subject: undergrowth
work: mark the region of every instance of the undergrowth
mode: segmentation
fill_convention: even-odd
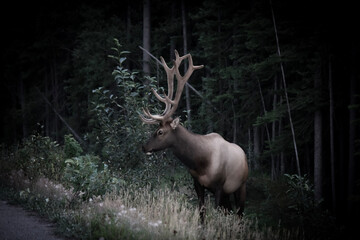
[[[208,198],[207,203],[207,213],[204,226],[199,223],[199,212],[197,208],[186,200],[182,194],[166,189],[153,190],[149,187],[138,189],[126,189],[91,198],[86,201],[78,201],[76,205],[70,203],[70,199],[76,196],[73,192],[64,188],[61,184],[57,184],[47,179],[41,178],[34,183],[26,186],[25,190],[2,188],[2,196],[6,193],[7,197],[29,209],[34,210],[56,222],[61,235],[78,239],[207,239],[296,239],[298,232],[274,230],[270,228],[264,229],[259,228],[257,223],[245,217],[240,220],[236,215],[224,213],[214,210]]]
[[[132,170],[121,171],[110,167],[99,156],[84,154],[80,146],[70,135],[66,136],[64,147],[39,134],[32,136],[21,145],[10,148],[1,147],[1,166],[0,173],[2,198],[20,204],[29,209],[36,211],[57,223],[59,233],[64,236],[79,239],[247,239],[335,239],[337,235],[334,221],[329,214],[321,209],[321,204],[313,201],[313,187],[305,176],[287,175],[282,179],[272,182],[268,176],[254,174],[248,181],[248,194],[244,217],[240,220],[234,213],[226,214],[213,208],[214,201],[211,194],[207,195],[205,224],[199,224],[199,214],[195,192],[192,187],[191,179],[185,169],[173,163],[162,162],[162,165],[157,164],[157,159],[147,159],[142,166]]]

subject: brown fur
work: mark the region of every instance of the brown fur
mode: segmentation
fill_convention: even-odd
[[[244,152],[238,145],[225,141],[219,134],[213,133],[202,135],[195,134],[190,132],[178,123],[178,118],[161,124],[149,140],[143,147],[144,152],[148,153],[161,150],[167,148],[171,149],[177,158],[183,162],[187,167],[194,180],[195,189],[199,199],[199,205],[202,221],[204,216],[204,189],[206,188],[215,193],[215,203],[216,207],[220,207],[231,208],[229,198],[230,194],[234,193],[236,205],[239,216],[243,213],[245,202],[246,186],[246,182],[248,175],[248,169],[247,160]]]

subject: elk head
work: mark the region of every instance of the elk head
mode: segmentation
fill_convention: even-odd
[[[152,152],[161,150],[172,146],[175,139],[175,132],[180,120],[177,118],[173,119],[172,116],[177,108],[185,85],[192,74],[194,70],[203,68],[203,65],[198,66],[194,66],[190,53],[180,57],[177,51],[175,49],[175,55],[176,59],[173,61],[173,65],[170,69],[164,60],[161,56],[161,61],[166,73],[167,77],[168,92],[162,96],[152,89],[152,92],[159,101],[165,104],[165,109],[161,114],[155,115],[151,114],[147,108],[143,108],[143,114],[145,115],[140,114],[140,117],[143,122],[147,124],[159,124],[159,128],[155,131],[150,139],[143,147],[143,151],[148,154],[151,154]],[[189,64],[187,72],[182,76],[179,71],[180,63],[187,58]],[[177,84],[175,97],[173,99],[174,87],[174,77],[176,74]]]

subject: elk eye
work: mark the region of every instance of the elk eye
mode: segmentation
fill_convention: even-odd
[[[158,132],[159,137],[160,136],[163,135],[163,130],[160,129]]]

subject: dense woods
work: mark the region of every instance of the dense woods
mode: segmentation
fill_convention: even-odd
[[[72,134],[86,152],[96,154],[117,168],[137,168],[145,158],[140,147],[153,128],[142,125],[137,113],[148,101],[160,111],[161,107],[150,95],[149,87],[166,88],[166,77],[160,64],[138,46],[143,47],[158,59],[161,55],[170,63],[176,49],[182,54],[190,52],[196,64],[204,64],[204,68],[195,72],[189,81],[176,114],[190,131],[202,134],[217,132],[227,140],[238,144],[246,151],[251,174],[266,174],[275,182],[286,174],[306,176],[314,186],[314,200],[320,201],[323,208],[329,210],[339,223],[345,224],[359,214],[360,181],[359,174],[360,140],[360,91],[358,15],[355,6],[347,2],[259,0],[255,1],[186,1],[134,0],[130,1],[64,1],[35,3],[29,2],[18,5],[3,6],[2,27],[1,85],[0,90],[1,105],[0,140],[3,147],[18,144],[36,132],[60,143],[64,143],[64,135]]]

